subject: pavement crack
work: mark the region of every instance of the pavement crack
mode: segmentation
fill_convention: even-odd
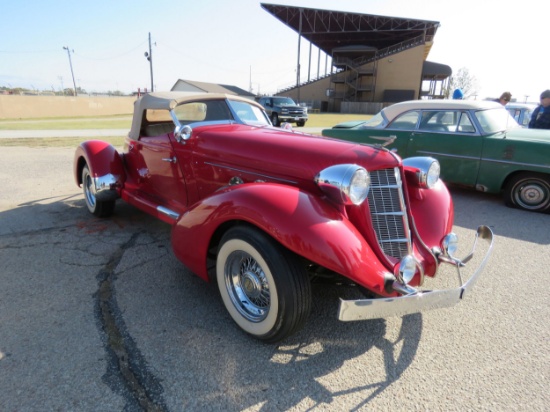
[[[130,239],[120,246],[97,275],[98,283],[98,290],[94,296],[95,300],[96,316],[103,339],[108,357],[108,369],[103,379],[114,391],[122,394],[127,401],[126,410],[166,411],[167,408],[162,398],[163,389],[157,378],[148,371],[147,365],[136,344],[128,332],[122,315],[117,303],[114,285],[116,278],[116,270],[126,251],[135,245],[140,233],[135,233]]]

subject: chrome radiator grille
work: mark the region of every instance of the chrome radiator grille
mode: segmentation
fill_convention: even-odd
[[[381,248],[386,255],[399,259],[411,252],[410,239],[410,232],[406,212],[402,187],[402,182],[398,168],[392,169],[385,169],[373,171],[369,171],[371,179],[371,185],[368,197],[368,203],[370,208],[372,224],[377,237],[378,242]]]

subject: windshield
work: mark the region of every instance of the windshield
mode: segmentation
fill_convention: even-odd
[[[290,105],[295,106],[296,104],[291,98],[283,97],[274,97],[273,99],[273,103],[276,105],[283,106],[287,105],[288,106]]]
[[[254,105],[244,102],[240,101],[228,100],[229,104],[239,121],[243,123],[248,125],[259,126],[267,126],[271,125],[271,124],[264,111],[258,107]]]
[[[506,109],[502,108],[495,108],[497,109],[492,109],[480,111],[475,112],[475,115],[483,131],[488,134],[508,130],[508,129],[520,127],[519,125],[509,113]]]

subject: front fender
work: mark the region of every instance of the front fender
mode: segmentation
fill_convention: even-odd
[[[112,145],[107,142],[96,140],[90,140],[81,143],[76,149],[74,159],[74,173],[75,181],[79,187],[82,183],[82,170],[87,163],[91,174],[94,178],[100,179],[106,176],[110,176],[109,180],[113,180],[119,187],[125,181],[125,172],[121,155],[118,152]]]
[[[195,205],[177,221],[172,233],[172,243],[175,254],[189,269],[204,279],[208,280],[206,263],[208,250],[215,233],[224,223],[243,221],[255,226],[267,233],[288,249],[313,262],[343,275],[360,284],[382,295],[388,295],[384,290],[384,281],[388,271],[379,261],[367,242],[351,223],[333,206],[323,198],[311,195],[293,187],[278,184],[262,183],[233,186],[217,193]]]
[[[415,225],[417,231],[424,244],[431,248],[436,246],[439,247],[444,236],[452,231],[454,216],[454,208],[451,195],[443,182],[439,180],[432,189],[423,189],[409,185],[409,189],[408,193],[410,209]]]

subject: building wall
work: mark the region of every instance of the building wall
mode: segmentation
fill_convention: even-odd
[[[307,84],[300,86],[299,91],[300,95],[298,99],[298,90],[299,89],[295,88],[285,93],[277,94],[287,96],[293,98],[293,100],[303,102],[324,101],[328,101],[328,96],[327,98],[326,92],[330,87],[330,77],[326,77],[317,81]]]
[[[277,96],[285,96],[292,97],[293,100],[300,103],[304,103],[311,109],[326,111],[328,104],[327,89],[330,89],[330,76],[307,84],[300,85],[300,91],[296,88],[283,93],[277,93]],[[298,92],[300,95],[298,98]]]
[[[422,72],[425,47],[421,45],[387,57],[378,61],[376,80],[376,89],[374,99],[377,102],[383,102],[384,90],[415,90],[415,95],[414,99],[418,99],[421,85]]]
[[[31,96],[9,95],[0,95],[0,119],[17,119],[61,117],[105,116],[126,114],[131,115],[136,97],[124,97],[114,96],[110,97],[80,96],[76,97],[62,96]]]
[[[377,63],[374,95],[371,102],[371,98],[367,93],[363,92],[365,102],[377,103],[384,103],[384,91],[389,90],[414,90],[414,99],[420,99],[420,92],[423,66],[425,54],[425,45],[420,45],[381,59]],[[295,100],[309,104],[312,102],[312,108],[326,107],[328,111],[335,112],[350,110],[354,113],[358,110],[370,110],[365,113],[371,113],[371,108],[380,106],[373,104],[367,105],[360,101],[353,105],[338,99],[329,99],[326,94],[327,89],[332,88],[335,95],[340,96],[344,95],[347,89],[346,85],[342,83],[335,84],[330,82],[330,76],[300,87],[300,99],[296,88],[286,92],[277,94],[291,97]],[[362,80],[362,85],[372,85],[372,77],[366,75]],[[364,69],[373,68],[373,63],[366,64]],[[339,75],[345,77],[345,72]]]
[[[180,80],[179,79],[173,87],[172,87],[171,91],[182,91],[189,92],[204,93],[205,91],[196,86],[184,81]]]

